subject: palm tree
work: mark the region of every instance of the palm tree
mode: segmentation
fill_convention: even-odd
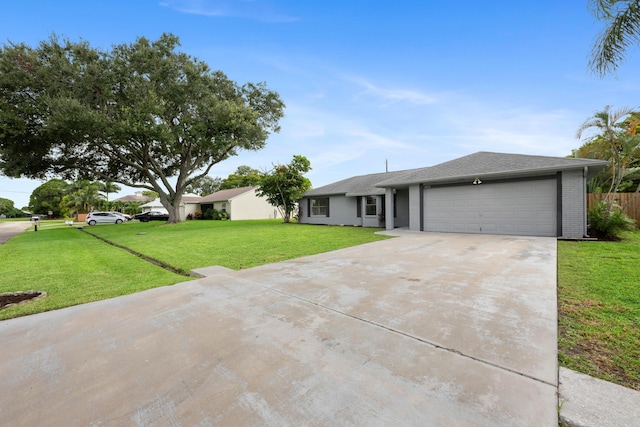
[[[115,183],[110,181],[105,181],[104,183],[100,183],[100,192],[104,193],[105,194],[105,198],[108,203],[109,200],[109,194],[111,193],[115,193],[121,190],[121,187]]]
[[[592,130],[596,132],[584,139],[585,143],[575,152],[580,156],[609,160],[610,176],[611,181],[605,201],[608,205],[608,210],[611,211],[614,201],[614,194],[617,193],[624,178],[634,171],[629,168],[640,160],[640,138],[637,134],[638,114],[626,107],[613,111],[610,106],[606,106],[603,110],[596,112],[593,117],[587,119],[577,131],[576,138],[582,138],[586,131]]]
[[[101,200],[104,196],[100,194],[99,190],[100,186],[100,183],[82,180],[71,184],[68,191],[67,205],[73,213],[87,213],[93,209]]]
[[[597,19],[605,22],[606,26],[597,39],[592,50],[589,68],[602,77],[611,72],[615,72],[618,66],[625,58],[625,52],[629,45],[640,42],[640,0],[589,0],[592,10]]]

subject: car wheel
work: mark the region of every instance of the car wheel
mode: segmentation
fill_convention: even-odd
[[[96,225],[96,221],[94,220],[90,220],[89,223],[90,226],[92,226]]]
[[[121,224],[123,221],[120,219],[118,219],[114,222],[117,224]]]

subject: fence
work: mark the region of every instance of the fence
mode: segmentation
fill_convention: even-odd
[[[640,226],[640,193],[634,200],[633,198],[635,193],[618,193],[614,195],[614,199],[616,203],[621,206],[625,206],[632,198],[633,200],[631,204],[627,207],[626,212],[628,216],[636,221],[636,224]],[[597,199],[603,199],[606,195],[606,193],[601,193],[595,194],[590,192],[587,196],[587,205],[589,209]]]

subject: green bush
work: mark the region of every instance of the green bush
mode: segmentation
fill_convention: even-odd
[[[207,220],[213,220],[217,215],[217,210],[210,208],[205,210],[202,216],[202,219]]]
[[[589,228],[590,235],[603,240],[619,240],[622,232],[635,230],[636,226],[635,221],[627,216],[619,206],[614,205],[610,211],[608,203],[603,200],[599,200],[588,210]]]
[[[206,210],[202,216],[202,219],[209,220],[226,220],[229,218],[227,212],[225,211],[219,211],[215,209],[210,208]]]

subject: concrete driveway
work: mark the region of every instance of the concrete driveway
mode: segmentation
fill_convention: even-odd
[[[33,227],[33,223],[27,222],[2,222],[0,225],[0,244],[4,243],[14,236],[21,233],[30,227]]]
[[[344,425],[380,426],[401,425],[432,426],[557,426],[557,371],[556,240],[551,238],[424,233],[402,233],[403,237],[236,272],[218,268],[200,270],[210,276],[194,281],[91,304],[0,322],[0,419],[9,426],[30,425],[313,426]]]

